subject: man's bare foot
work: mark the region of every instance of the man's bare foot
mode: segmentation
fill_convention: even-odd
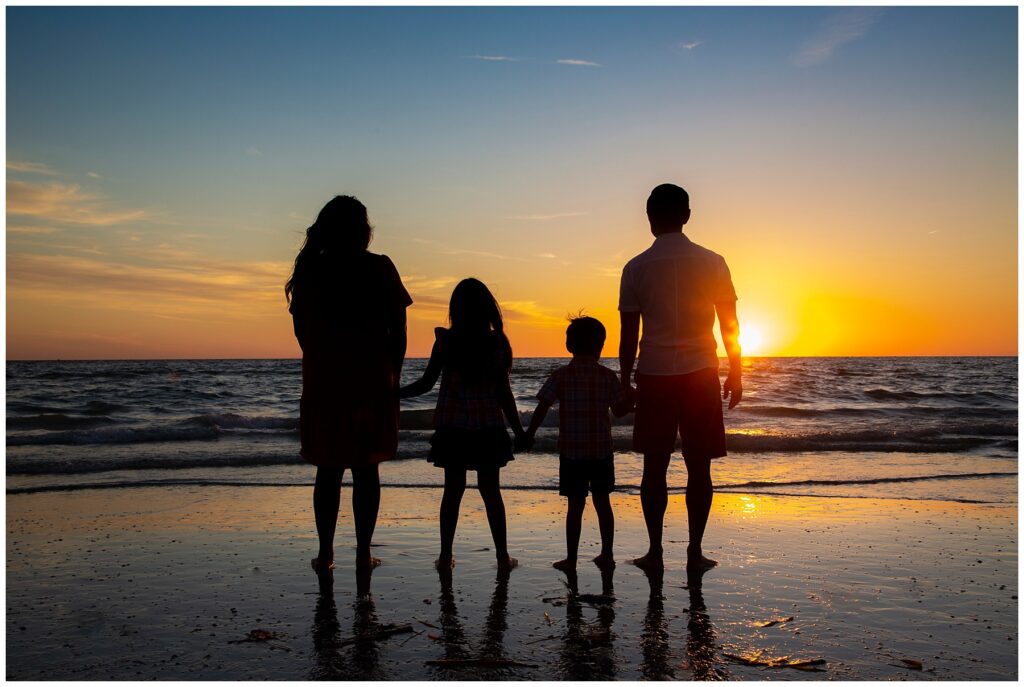
[[[574,560],[565,559],[553,563],[552,567],[561,571],[566,572],[575,571],[576,567],[576,561]]]
[[[609,569],[614,568],[616,564],[612,555],[602,553],[593,559],[593,561],[600,569]]]
[[[700,557],[688,558],[686,569],[688,573],[701,572],[701,573],[710,569],[718,565],[718,562],[702,555],[698,556]]]
[[[651,571],[659,571],[664,569],[664,562],[662,554],[656,554],[652,552],[649,552],[641,557],[631,560],[632,564],[644,570]]]
[[[381,565],[381,560],[372,556],[364,556],[356,558],[356,566],[357,570],[369,570],[377,567]]]
[[[441,556],[435,560],[434,565],[437,570],[452,570],[455,566],[455,560],[453,556]]]
[[[518,560],[512,557],[506,555],[504,558],[499,558],[497,562],[499,570],[510,570],[518,566]]]

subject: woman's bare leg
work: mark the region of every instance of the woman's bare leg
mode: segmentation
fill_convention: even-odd
[[[319,552],[315,566],[319,572],[329,569],[334,560],[334,550],[333,545],[340,503],[340,490],[344,469],[318,467],[316,475],[313,497],[314,515],[319,541]]]
[[[379,511],[380,495],[379,468],[377,464],[352,469],[353,487],[352,502],[357,545],[356,564],[358,568],[372,568],[380,564],[380,560],[371,556],[371,542]]]

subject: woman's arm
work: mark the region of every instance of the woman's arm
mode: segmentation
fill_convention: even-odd
[[[499,405],[511,427],[516,438],[520,438],[525,436],[525,434],[512,391],[511,392],[509,377],[505,374],[498,382],[498,399]]]
[[[390,355],[394,374],[395,384],[400,384],[401,372],[407,347],[406,310],[404,307],[399,310],[395,311],[389,324]]]
[[[437,381],[442,371],[442,359],[440,341],[435,341],[428,364],[421,378],[415,382],[400,389],[398,394],[400,399],[421,395],[431,390]]]

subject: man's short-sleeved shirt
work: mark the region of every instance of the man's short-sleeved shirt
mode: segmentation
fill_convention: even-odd
[[[685,374],[709,367],[718,368],[717,346],[713,333],[716,303],[736,301],[737,297],[726,262],[721,256],[692,242],[683,233],[669,233],[657,236],[652,246],[628,262],[623,269],[620,287],[619,311],[624,312],[640,312],[642,320],[642,334],[637,371],[642,374],[659,375]]]
[[[554,371],[538,393],[538,399],[549,404],[559,402],[559,436],[558,443],[560,455],[568,459],[603,459],[612,453],[612,442],[609,408],[622,401],[624,394],[621,383],[615,372],[595,362],[573,360],[569,364]]]

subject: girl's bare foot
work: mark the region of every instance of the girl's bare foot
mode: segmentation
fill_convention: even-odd
[[[614,568],[616,564],[611,554],[606,554],[602,553],[593,559],[593,561],[600,569],[607,569]]]
[[[499,558],[497,562],[499,570],[510,570],[518,566],[518,560],[512,557],[506,555],[504,558]]]
[[[664,569],[664,563],[662,554],[650,552],[641,557],[632,560],[631,563],[644,570],[651,571],[658,571]]]
[[[333,560],[329,560],[325,562],[321,562],[322,559],[320,557],[311,559],[311,568],[318,574],[326,573],[335,569],[335,564]]]
[[[455,567],[455,560],[453,556],[450,555],[446,556],[441,556],[437,559],[435,561],[434,565],[437,570],[452,569]]]
[[[576,567],[576,561],[574,560],[565,559],[553,563],[552,566],[554,568],[564,572],[570,572],[575,571]]]
[[[375,568],[381,565],[381,560],[372,556],[367,555],[365,556],[357,556],[356,561],[356,566],[357,570],[367,570]]]

